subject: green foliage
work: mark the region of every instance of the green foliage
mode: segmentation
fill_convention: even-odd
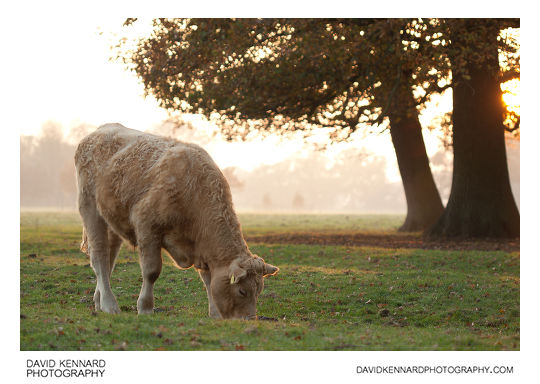
[[[112,286],[123,312],[115,316],[93,312],[92,296],[95,285],[95,277],[86,257],[79,252],[80,224],[76,214],[22,213],[21,218],[21,350],[336,350],[519,350],[519,253],[468,251],[453,251],[275,244],[250,244],[251,250],[282,269],[278,275],[268,278],[258,304],[258,314],[278,319],[278,321],[217,321],[207,317],[207,302],[203,284],[193,270],[179,271],[167,260],[155,287],[157,313],[149,316],[137,316],[135,307],[141,281],[136,252],[123,246],[112,279]],[[345,231],[379,222],[378,230],[392,235],[399,218],[367,217],[362,224],[362,216],[348,217],[336,215],[319,218],[314,215],[284,215],[276,217],[250,215],[241,217],[244,231],[248,233],[281,233],[302,228],[319,232],[328,221],[333,227]]]

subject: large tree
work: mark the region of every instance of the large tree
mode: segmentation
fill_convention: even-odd
[[[164,107],[174,111],[193,112],[216,117],[228,135],[245,137],[254,127],[276,133],[300,129],[308,131],[314,126],[335,127],[332,140],[346,139],[359,127],[388,120],[407,199],[408,213],[403,229],[424,228],[441,216],[427,234],[433,237],[519,237],[519,214],[510,189],[503,131],[519,129],[519,116],[513,116],[512,127],[505,127],[504,120],[508,116],[502,104],[500,83],[519,74],[519,57],[516,53],[516,45],[500,38],[501,29],[519,26],[519,20],[495,19],[423,19],[414,20],[392,19],[344,19],[200,20],[155,20],[153,35],[141,40],[137,48],[125,56],[126,61],[142,80],[148,92],[156,96]],[[454,166],[451,194],[446,209],[441,217],[442,206],[432,178],[418,120],[418,111],[432,94],[440,92],[452,86],[454,105],[452,119]],[[506,72],[502,72],[498,62],[502,53],[506,54]]]
[[[519,21],[499,19],[454,19],[445,21],[442,25],[449,40],[448,53],[452,68],[453,108],[453,136],[454,166],[451,192],[445,212],[437,222],[426,234],[431,237],[518,237],[520,232],[520,216],[510,187],[505,144],[505,112],[500,84],[504,80],[519,75],[519,56],[511,58],[516,48],[499,37],[501,30],[509,26],[519,27]],[[510,58],[506,70],[501,72],[500,63],[500,52]],[[518,128],[515,124],[510,130]]]
[[[148,93],[153,94],[163,106],[169,110],[203,114],[214,119],[228,137],[245,137],[253,130],[282,133],[298,130],[311,133],[315,127],[335,127],[329,138],[334,141],[347,140],[354,131],[367,125],[389,127],[404,187],[408,210],[402,230],[420,230],[432,225],[442,213],[443,206],[432,176],[422,136],[417,107],[423,103],[432,92],[439,92],[444,89],[434,84],[446,76],[443,62],[434,62],[441,68],[433,73],[413,76],[415,55],[409,54],[403,41],[415,36],[417,22],[409,20],[344,19],[161,19],[155,21],[152,35],[141,40],[135,50],[124,53],[124,59],[142,80]],[[413,95],[414,88],[427,84],[423,98]]]

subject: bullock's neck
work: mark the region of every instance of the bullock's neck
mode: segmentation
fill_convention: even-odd
[[[234,259],[242,255],[248,254],[248,247],[242,235],[240,225],[234,213],[231,215],[221,215],[206,223],[202,223],[197,241],[199,254],[204,258],[206,264],[218,267],[218,266],[227,265]]]
[[[205,259],[206,263],[227,264],[239,255],[248,253],[247,246],[242,235],[239,221],[234,211],[231,193],[226,180],[220,172],[213,170],[218,168],[214,165],[207,167],[204,176],[199,180],[200,190],[194,196],[197,201],[191,206],[198,208],[193,214],[197,223],[195,227],[196,233],[196,243],[200,250],[199,254]]]

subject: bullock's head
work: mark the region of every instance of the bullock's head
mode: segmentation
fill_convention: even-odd
[[[265,263],[263,259],[255,255],[251,255],[246,257],[241,257],[234,259],[230,266],[213,272],[211,279],[211,292],[214,303],[218,310],[222,318],[256,319],[256,301],[263,288],[263,278],[270,275],[275,275],[280,269],[270,264]]]

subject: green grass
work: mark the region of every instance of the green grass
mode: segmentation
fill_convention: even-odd
[[[80,220],[75,213],[23,212],[21,216],[21,321],[21,350],[156,350],[505,350],[519,350],[519,253],[472,251],[454,251],[276,244],[250,244],[251,250],[282,269],[278,275],[268,278],[258,304],[258,314],[279,319],[279,321],[219,321],[208,318],[206,292],[194,270],[178,271],[167,258],[155,288],[157,313],[147,316],[137,316],[135,307],[141,281],[136,253],[125,246],[121,250],[111,284],[123,313],[114,316],[93,312],[92,297],[96,279],[86,256],[79,252]],[[264,234],[297,231],[377,231],[393,235],[402,218],[395,216],[321,215],[251,215],[239,215],[244,231],[251,234]]]
[[[336,214],[256,214],[244,213],[239,215],[242,227],[246,235],[263,235],[278,234],[286,232],[308,232],[315,231],[320,233],[361,231],[364,232],[384,232],[390,234],[396,231],[403,222],[404,218],[402,215],[380,215]]]

